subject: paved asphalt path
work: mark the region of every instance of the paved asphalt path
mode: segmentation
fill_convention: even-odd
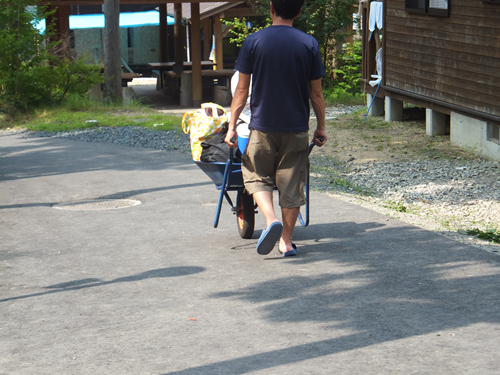
[[[311,226],[296,228],[295,239],[299,247],[299,257],[282,259],[275,250],[268,256],[259,256],[254,249],[264,221],[258,213],[255,237],[247,241],[239,237],[234,216],[225,202],[218,230],[212,227],[218,191],[204,173],[185,154],[58,139],[0,136],[0,253],[1,257],[0,294],[0,374],[406,374],[500,374],[500,311],[499,307],[500,257],[450,240],[371,211],[315,192],[311,196]],[[134,198],[143,203],[137,206],[103,211],[62,210],[53,208],[53,204],[99,198]]]

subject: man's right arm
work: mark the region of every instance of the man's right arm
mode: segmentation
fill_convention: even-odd
[[[327,139],[325,121],[325,105],[322,87],[321,83],[321,79],[310,81],[310,96],[313,109],[316,115],[317,125],[316,129],[314,133],[313,140],[316,144],[316,145],[321,147],[326,141]],[[323,137],[323,141],[318,140],[319,137]]]
[[[250,84],[251,75],[247,74],[240,73],[239,74],[239,79],[234,95],[231,105],[231,116],[225,141],[231,148],[237,147],[237,140],[236,123],[240,115],[246,104],[248,96]],[[235,139],[235,142],[232,142],[231,139]]]

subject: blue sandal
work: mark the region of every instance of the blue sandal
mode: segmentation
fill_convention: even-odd
[[[276,243],[280,238],[282,233],[283,227],[281,223],[275,222],[270,225],[267,229],[263,231],[261,235],[257,244],[257,252],[261,255],[266,255],[270,253],[274,248]]]
[[[296,256],[298,252],[298,246],[297,248],[296,244],[292,243],[292,245],[293,249],[287,252],[283,253],[281,253],[283,257]]]

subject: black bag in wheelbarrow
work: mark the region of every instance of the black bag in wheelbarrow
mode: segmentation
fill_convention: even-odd
[[[224,126],[220,132],[210,139],[202,142],[201,143],[202,150],[201,154],[200,161],[205,162],[227,162],[229,155],[229,146],[224,142],[227,132],[227,126]],[[240,163],[241,159],[239,156],[239,152],[236,152],[233,158],[233,163]]]

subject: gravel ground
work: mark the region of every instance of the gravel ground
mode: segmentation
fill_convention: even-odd
[[[32,136],[43,137],[64,138],[72,140],[84,141],[98,143],[110,143],[123,146],[150,148],[160,150],[175,151],[190,152],[190,148],[189,137],[182,133],[178,133],[174,131],[154,131],[141,127],[128,126],[126,127],[117,127],[113,128],[105,127],[101,127],[90,129],[80,130],[69,132],[50,133],[44,132],[28,132]]]
[[[500,228],[500,166],[497,162],[444,160],[372,163],[350,165],[311,155],[311,188],[322,191],[338,199],[361,205],[387,215],[389,220],[393,218],[430,230],[440,233],[455,240],[460,241],[493,253],[500,254],[500,245],[489,243],[474,237],[460,234],[458,230],[475,229],[486,230]]]
[[[500,163],[481,160],[470,161],[458,160],[439,160],[397,162],[373,162],[355,165],[326,158],[313,152],[311,159],[311,188],[324,192],[339,199],[367,207],[387,215],[389,220],[396,218],[417,226],[440,233],[446,236],[496,254],[500,254],[500,245],[486,242],[470,236],[460,234],[456,230],[477,228],[484,230],[500,228]],[[63,138],[82,141],[110,143],[125,146],[151,148],[160,150],[177,151],[189,153],[190,149],[188,136],[171,131],[153,131],[138,127],[124,127],[122,128],[100,128],[69,132],[52,133],[20,131],[0,131],[0,135],[17,134],[21,133],[29,136]],[[349,106],[327,107],[327,118],[333,118],[356,111],[363,107]]]

